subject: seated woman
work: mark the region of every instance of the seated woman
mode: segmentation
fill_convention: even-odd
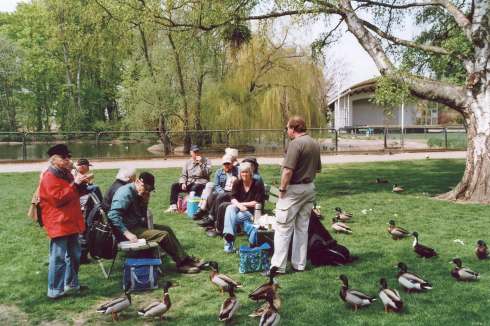
[[[231,204],[226,209],[224,221],[223,236],[225,240],[225,244],[224,248],[225,252],[230,253],[234,252],[234,242],[237,225],[242,225],[245,232],[248,235],[249,243],[255,245],[257,241],[256,237],[257,233],[256,229],[253,225],[252,219],[256,204],[264,202],[263,201],[265,191],[263,183],[258,181],[253,178],[253,169],[251,163],[245,162],[240,165],[240,179],[236,180],[233,185],[231,195]]]

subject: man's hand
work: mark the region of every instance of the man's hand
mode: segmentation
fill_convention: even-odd
[[[130,232],[131,231],[126,230],[123,234],[130,242],[136,242],[138,240],[137,236]]]
[[[184,184],[182,184],[181,189],[184,191],[186,191],[186,185]]]
[[[241,203],[237,204],[237,206],[238,207],[241,212],[242,210],[242,212],[247,210],[247,207]]]
[[[90,179],[90,177],[86,175],[78,174],[74,177],[74,183],[78,185],[82,184],[83,183],[88,183],[88,182]]]

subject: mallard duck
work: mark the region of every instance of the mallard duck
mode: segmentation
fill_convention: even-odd
[[[333,218],[332,221],[332,228],[335,232],[339,233],[352,234],[352,230],[349,226],[344,223],[338,221],[338,218]]]
[[[379,282],[381,287],[381,288],[378,294],[380,298],[383,303],[385,312],[393,311],[398,313],[403,307],[403,302],[397,290],[395,289],[388,288],[387,282],[385,278],[381,278]]]
[[[398,240],[403,238],[408,237],[412,235],[410,232],[405,229],[401,227],[397,227],[394,220],[390,220],[388,224],[389,224],[388,231],[392,236],[392,237],[394,240]]]
[[[138,313],[139,316],[148,317],[156,317],[156,316],[160,317],[160,320],[163,319],[163,315],[171,308],[171,301],[168,292],[169,287],[171,286],[170,282],[166,282],[163,286],[163,296],[162,301],[155,301],[151,303],[142,309],[139,310]]]
[[[124,296],[112,299],[99,307],[98,307],[96,311],[100,313],[107,314],[111,314],[112,316],[113,321],[119,320],[118,319],[118,313],[128,308],[131,304],[131,297],[130,292],[126,291]]]
[[[397,275],[398,281],[401,286],[408,292],[413,291],[423,291],[432,289],[432,284],[427,281],[418,275],[414,273],[408,271],[407,265],[400,261],[398,264],[399,271]]]
[[[337,207],[335,208],[336,214],[336,218],[342,221],[346,221],[350,220],[353,216],[353,214],[352,213],[341,211],[343,210],[339,207]]]
[[[400,193],[405,191],[405,189],[397,184],[394,184],[392,190],[392,191],[396,193]]]
[[[249,316],[252,317],[260,317],[268,310],[270,306],[268,302],[265,302],[265,303],[253,311]],[[278,311],[281,307],[282,303],[279,295],[276,290],[275,292],[274,290],[274,295],[273,302],[274,306]]]
[[[380,178],[376,178],[376,181],[374,181],[378,184],[385,184],[389,182],[388,180]]]
[[[456,279],[460,281],[472,281],[479,280],[480,276],[480,274],[476,272],[475,272],[468,268],[462,267],[462,263],[461,259],[457,258],[455,258],[449,263],[453,263],[457,266],[451,271],[451,275]]]
[[[278,312],[278,308],[274,305],[274,292],[271,288],[266,295],[266,300],[269,306],[267,310],[262,314],[259,324],[259,326],[273,326],[278,325],[280,320],[280,316]]]
[[[355,311],[360,307],[367,306],[373,303],[376,299],[372,296],[366,294],[358,290],[353,289],[349,289],[348,280],[347,276],[342,274],[339,278],[341,280],[342,284],[340,292],[340,296],[343,301],[353,306]]]
[[[412,245],[414,250],[420,257],[429,258],[437,256],[437,252],[432,248],[423,245],[418,242],[418,232],[413,232],[412,234],[414,237],[413,245]]]
[[[478,259],[482,260],[488,258],[488,249],[486,243],[482,240],[478,240],[477,245],[475,249],[475,253]]]
[[[212,262],[207,263],[211,269],[210,276],[209,276],[212,283],[220,288],[220,290],[222,293],[226,290],[227,290],[230,285],[235,287],[236,288],[241,288],[241,283],[237,282],[230,277],[224,274],[220,274],[219,271],[219,267],[217,262],[212,261]]]
[[[269,272],[269,280],[251,292],[248,296],[250,299],[256,301],[265,299],[267,292],[270,288],[272,288],[276,291],[279,286],[275,280],[275,276],[277,275],[278,267],[274,266],[272,266]]]
[[[233,285],[232,285],[227,288],[229,295],[229,297],[225,299],[225,300],[221,306],[219,313],[219,318],[218,316],[219,321],[226,321],[231,319],[236,311],[239,307],[240,305],[234,293],[235,286]]]

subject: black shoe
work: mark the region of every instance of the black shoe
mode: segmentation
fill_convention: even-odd
[[[198,209],[196,213],[194,215],[193,213],[192,219],[196,221],[199,220],[203,219],[207,214],[207,212],[206,210]]]
[[[235,239],[234,235],[227,233],[225,234],[224,235],[224,239],[228,242],[233,242]]]
[[[210,226],[214,224],[214,221],[212,219],[208,218],[204,218],[196,223],[201,227],[205,227]]]

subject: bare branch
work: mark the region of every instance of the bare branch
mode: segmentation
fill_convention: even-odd
[[[464,32],[466,37],[471,41],[471,22],[461,10],[456,6],[448,0],[415,0],[415,1],[402,4],[393,4],[372,0],[351,0],[354,2],[376,6],[384,7],[394,9],[405,9],[417,7],[430,6],[439,6],[445,8],[453,17],[457,23],[462,29]]]
[[[360,19],[363,25],[383,38],[388,40],[394,43],[408,47],[419,49],[425,51],[431,52],[437,54],[448,55],[452,53],[441,47],[429,45],[420,44],[410,41],[396,37],[383,31],[379,28],[373,24],[367,21]]]

